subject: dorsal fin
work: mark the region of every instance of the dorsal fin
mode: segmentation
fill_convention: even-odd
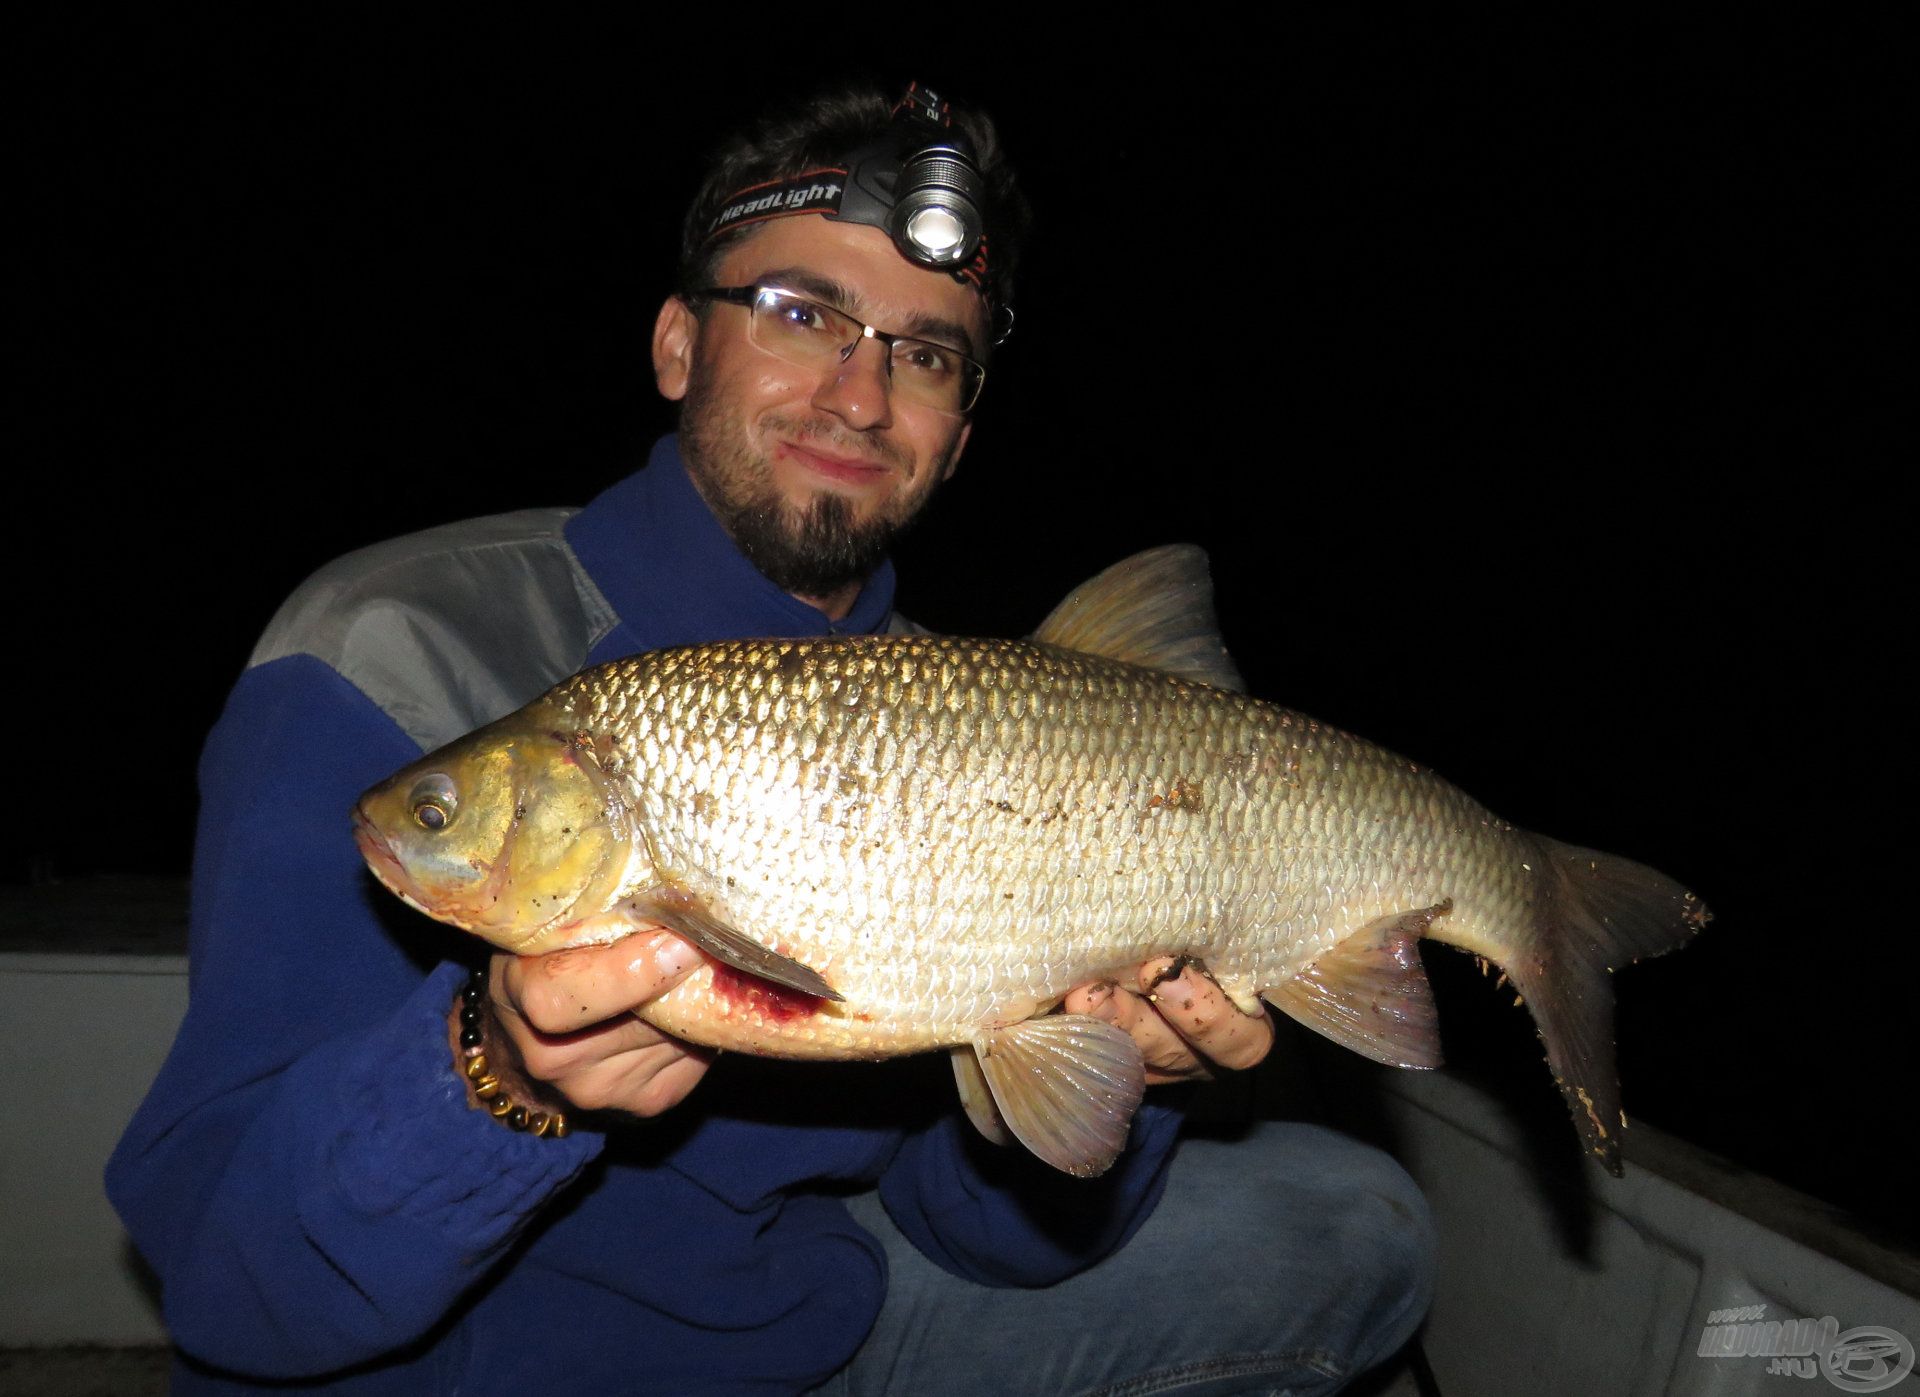
[[[1244,692],[1244,685],[1219,636],[1206,553],[1190,543],[1150,549],[1115,564],[1071,592],[1044,621],[1032,638],[1042,643],[1151,668],[1234,692]]]

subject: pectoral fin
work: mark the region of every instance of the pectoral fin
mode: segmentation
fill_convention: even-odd
[[[1106,1172],[1125,1144],[1130,1123],[1143,1095],[1145,1080],[1141,1052],[1128,1033],[1085,1015],[1051,1015],[981,1032],[973,1041],[980,1067],[1005,1126],[1038,1158],[1067,1173],[1088,1178]]]
[[[800,962],[769,949],[714,916],[692,895],[663,888],[634,899],[629,905],[635,918],[660,924],[731,968],[815,997],[836,1001],[844,1000],[818,973]]]
[[[963,1045],[949,1050],[961,1102],[970,1120],[984,1137],[997,1145],[1008,1146],[1014,1143],[1014,1139],[994,1102],[992,1091],[983,1072],[978,1055],[973,1047]]]
[[[1421,911],[1383,918],[1368,925],[1264,997],[1284,1013],[1347,1048],[1380,1062],[1402,1067],[1435,1068],[1442,1062],[1435,1004],[1416,946],[1434,918],[1451,909],[1451,901]]]

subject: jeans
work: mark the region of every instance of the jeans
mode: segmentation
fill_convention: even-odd
[[[1435,1238],[1427,1206],[1409,1176],[1387,1155],[1318,1125],[1264,1121],[1232,1139],[1188,1138],[1179,1146],[1164,1199],[1122,1251],[1058,1285],[1041,1289],[993,1288],[959,1279],[923,1258],[890,1223],[875,1193],[852,1198],[849,1210],[886,1248],[890,1270],[887,1296],[873,1331],[849,1366],[817,1391],[836,1397],[1044,1394],[1048,1397],[1140,1397],[1167,1392],[1197,1397],[1234,1393],[1326,1394],[1397,1352],[1424,1318],[1433,1290]]]

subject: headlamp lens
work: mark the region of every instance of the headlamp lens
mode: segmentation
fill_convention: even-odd
[[[905,231],[907,238],[925,258],[941,263],[957,259],[959,247],[966,237],[966,230],[962,221],[946,208],[934,207],[916,211],[906,222]]]

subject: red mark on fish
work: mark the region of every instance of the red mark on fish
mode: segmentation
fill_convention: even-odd
[[[713,962],[712,987],[717,996],[740,1008],[756,1013],[770,1022],[785,1023],[812,1016],[828,1001],[738,970],[722,963]]]

